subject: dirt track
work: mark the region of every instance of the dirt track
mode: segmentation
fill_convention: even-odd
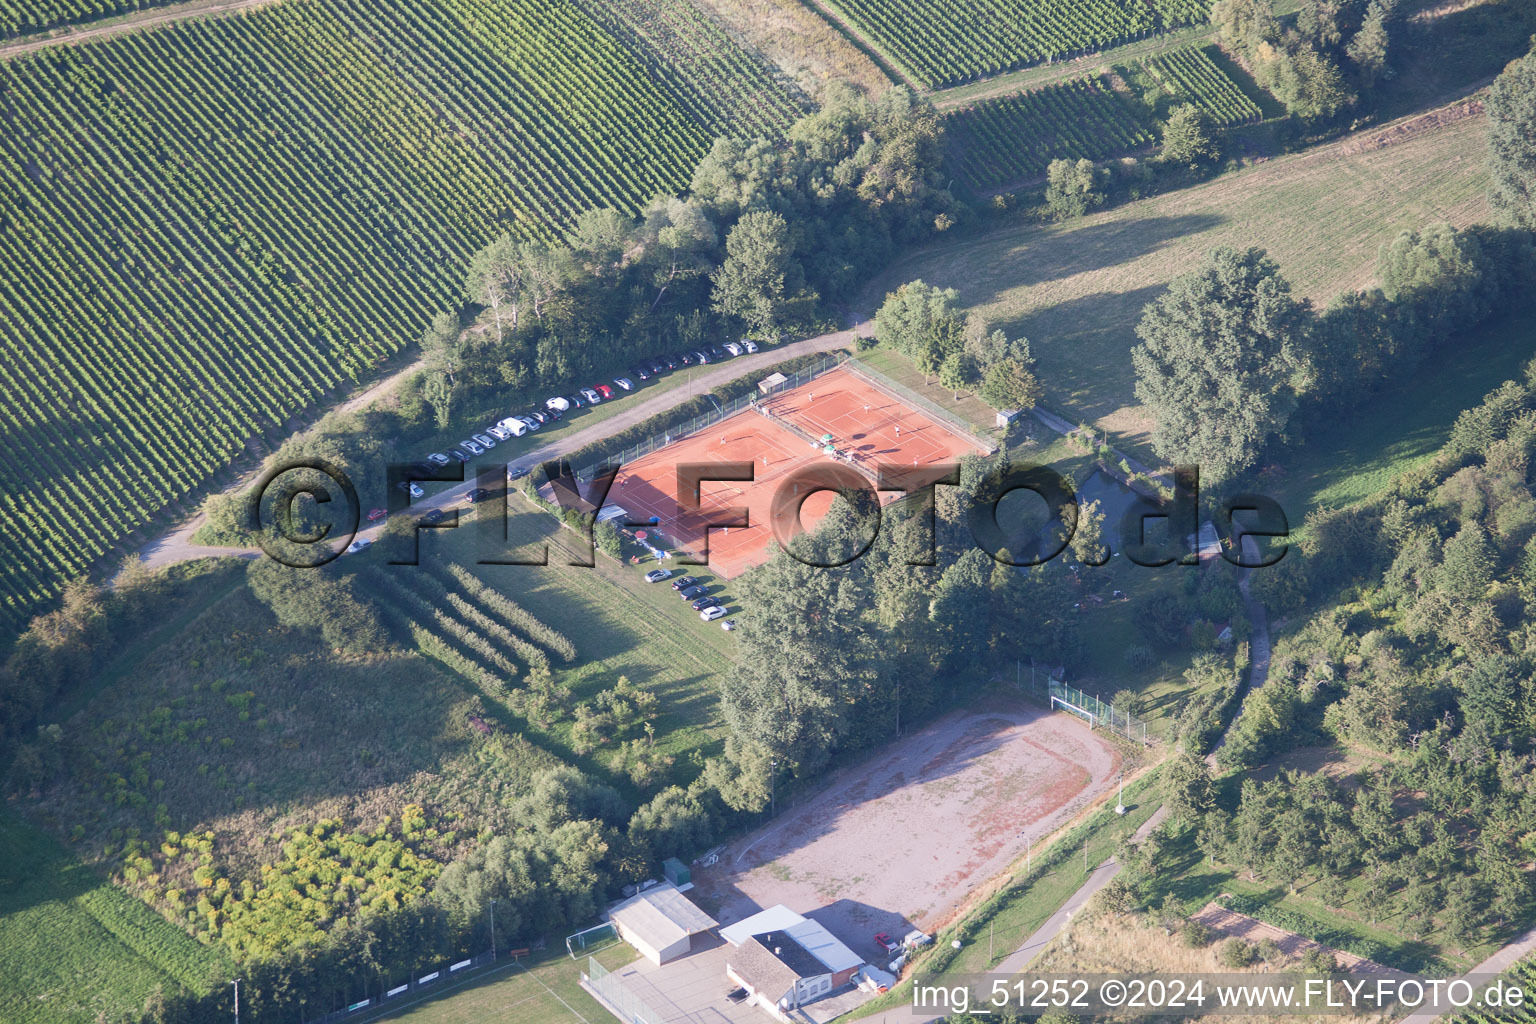
[[[760,908],[782,903],[821,922],[855,951],[873,956],[871,936],[880,930],[899,936],[913,926],[932,932],[947,922],[971,891],[1003,871],[1027,846],[1053,830],[1113,780],[1121,762],[1118,751],[1075,719],[1022,704],[950,716],[842,773],[826,790],[724,851],[716,868],[701,870],[694,878],[702,896],[723,924],[739,920]]]

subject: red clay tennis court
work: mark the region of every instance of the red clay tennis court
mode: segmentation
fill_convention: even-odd
[[[774,538],[772,500],[781,483],[804,466],[855,467],[869,486],[877,464],[898,468],[915,468],[956,461],[963,453],[987,454],[984,447],[919,412],[850,371],[838,368],[800,387],[761,399],[758,410],[748,410],[623,466],[606,502],[624,508],[632,521],[659,520],[646,539],[653,546],[699,558],[707,547],[709,568],[730,578],[767,560],[769,544]],[[751,463],[753,481],[701,483],[698,514],[685,511],[677,503],[677,466],[702,463]],[[832,492],[820,492],[805,500],[800,521],[811,529],[834,500]],[[705,523],[727,521],[730,508],[745,508],[748,526],[706,528]],[[883,503],[902,497],[898,490],[879,492]],[[779,525],[788,536],[794,535],[793,518]],[[829,444],[837,454],[822,451]]]

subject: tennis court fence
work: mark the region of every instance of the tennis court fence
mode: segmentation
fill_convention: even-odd
[[[927,414],[936,421],[989,454],[996,451],[998,446],[995,440],[982,437],[970,423],[955,413],[920,395],[906,386],[882,374],[857,359],[848,362],[845,368],[856,377],[892,398]]]
[[[649,437],[615,454],[598,459],[573,470],[576,480],[583,484],[590,483],[603,467],[615,464],[623,465],[668,446],[750,408],[753,404],[771,395],[798,387],[836,368],[847,360],[846,353],[835,352],[824,355],[814,363],[794,373],[784,375],[784,379],[766,392],[757,389],[718,405],[713,411],[689,418]]]

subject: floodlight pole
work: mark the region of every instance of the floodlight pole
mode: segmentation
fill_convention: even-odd
[[[494,923],[494,907],[497,900],[493,897],[489,903],[490,927],[491,951],[493,963],[496,958],[496,949]]]
[[[1123,802],[1124,774],[1122,769],[1119,779],[1119,794],[1115,811],[1116,815],[1124,815],[1126,812],[1126,808]]]
[[[776,770],[777,762],[776,759],[770,761],[771,770],[770,774],[771,792],[771,817],[776,817]]]
[[[238,978],[233,981],[234,995],[234,1018],[235,1024],[239,1024],[239,989],[240,981]]]

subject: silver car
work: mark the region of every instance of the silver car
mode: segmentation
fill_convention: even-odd
[[[482,445],[483,448],[488,449],[495,447],[496,441],[491,437],[483,433],[478,433],[472,436],[476,442]]]
[[[485,451],[484,447],[472,440],[463,440],[458,444],[461,448],[473,455],[477,455],[481,454]]]

